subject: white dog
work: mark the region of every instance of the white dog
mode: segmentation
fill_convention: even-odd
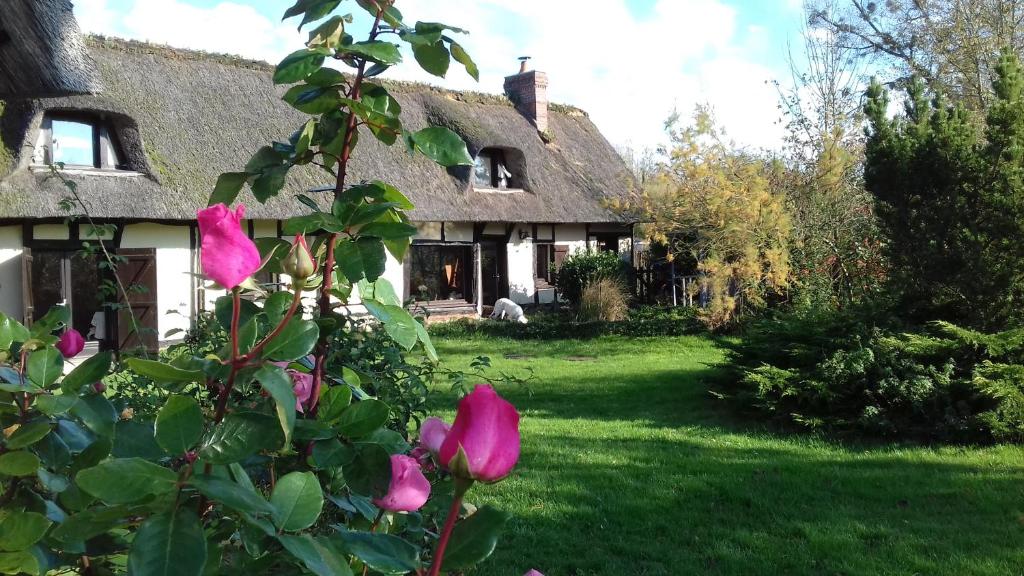
[[[518,304],[507,298],[502,298],[496,301],[492,312],[490,318],[494,320],[501,320],[506,319],[527,325],[528,321],[524,314],[523,309]]]

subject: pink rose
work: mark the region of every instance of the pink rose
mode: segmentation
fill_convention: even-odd
[[[240,223],[245,213],[245,206],[240,204],[234,212],[222,203],[197,211],[198,222],[201,239],[201,264],[204,274],[218,284],[229,290],[233,289],[257,271],[262,265],[260,255],[254,242],[242,231]]]
[[[304,413],[304,405],[308,405],[311,395],[313,387],[313,376],[309,374],[292,369],[286,371],[291,377],[293,384],[293,388],[296,398],[296,412]]]
[[[429,417],[423,421],[420,430],[420,437],[419,441],[420,445],[434,454],[440,453],[441,446],[451,427],[450,425],[435,417]]]
[[[68,328],[60,337],[59,341],[57,342],[56,347],[65,358],[71,358],[79,354],[84,349],[84,339],[80,333],[73,328]]]
[[[544,576],[543,574],[538,571],[534,569],[531,569],[522,576]]]
[[[513,405],[501,398],[490,385],[477,385],[473,391],[459,402],[455,420],[440,449],[440,462],[456,476],[486,482],[494,482],[508,475],[518,461],[520,451],[519,416]],[[461,452],[466,457],[464,462],[456,458]]]
[[[382,498],[373,500],[378,507],[386,510],[395,512],[402,511],[409,512],[417,510],[425,504],[430,494],[430,484],[421,471],[419,463],[412,457],[404,455],[391,455],[391,480],[387,494]]]

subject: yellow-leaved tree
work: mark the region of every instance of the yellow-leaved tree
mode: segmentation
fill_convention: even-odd
[[[698,105],[690,125],[682,125],[674,114],[665,125],[672,144],[657,175],[645,181],[642,191],[613,207],[631,213],[644,223],[642,230],[648,241],[666,246],[670,258],[688,257],[694,261],[700,276],[699,289],[705,292],[707,304],[699,313],[710,328],[720,328],[731,324],[746,311],[763,308],[772,296],[784,294],[790,280],[789,246],[791,234],[791,223],[785,207],[785,199],[773,184],[783,169],[775,163],[738,148],[726,140],[707,107]]]

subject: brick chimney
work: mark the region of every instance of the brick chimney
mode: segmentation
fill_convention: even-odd
[[[533,70],[526,71],[528,57],[519,58],[521,63],[519,73],[505,78],[504,83],[504,90],[506,94],[520,112],[532,122],[540,132],[546,132],[548,127],[548,100],[546,90],[549,82],[545,73]]]

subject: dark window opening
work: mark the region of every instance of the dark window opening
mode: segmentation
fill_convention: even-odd
[[[71,326],[83,335],[86,341],[103,341],[107,336],[106,309],[103,304],[100,287],[103,279],[97,255],[60,251],[33,251],[31,263],[32,321],[39,321],[53,306],[62,305],[68,307],[71,313]]]
[[[522,188],[521,184],[511,171],[504,151],[499,149],[484,149],[476,156],[474,168],[474,180],[476,188],[513,189]]]
[[[605,252],[619,252],[619,237],[613,234],[611,235],[598,235],[595,237],[598,251]]]
[[[61,164],[70,168],[89,168],[115,170],[126,170],[118,144],[108,125],[100,119],[86,115],[52,115],[44,119],[33,161],[37,164],[50,165]]]
[[[539,286],[554,284],[555,258],[555,248],[553,244],[549,243],[538,243],[534,245],[536,250],[535,265],[535,277]]]
[[[431,301],[451,300],[468,302],[472,300],[472,247],[459,245],[413,245],[410,250],[409,296],[420,300]]]

